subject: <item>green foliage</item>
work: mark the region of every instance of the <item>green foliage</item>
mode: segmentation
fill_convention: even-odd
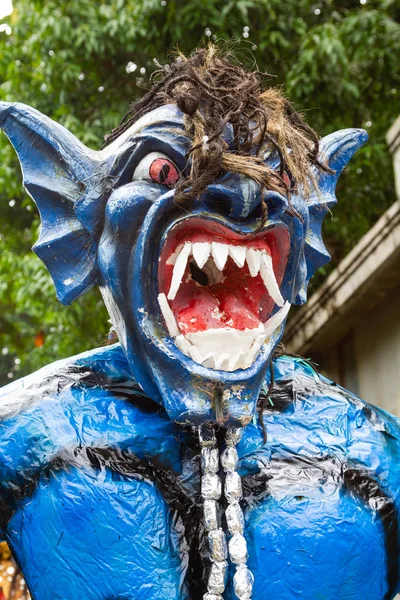
[[[14,0],[15,10],[5,21],[12,27],[11,35],[0,32],[0,100],[26,102],[64,124],[86,144],[99,149],[104,134],[116,125],[132,100],[142,93],[141,87],[149,87],[149,75],[154,68],[153,58],[166,60],[167,51],[178,46],[185,53],[207,40],[206,30],[217,39],[242,39],[241,43],[230,44],[244,62],[272,75],[272,84],[285,85],[285,92],[305,114],[309,123],[323,135],[343,127],[367,127],[371,142],[362,149],[341,178],[338,191],[339,205],[325,227],[325,238],[336,264],[395,199],[390,157],[385,144],[385,133],[397,115],[400,93],[400,9],[397,0],[367,0],[364,5],[357,0],[164,0],[112,0],[95,2],[91,0],[48,1]],[[48,273],[29,250],[37,236],[38,218],[32,202],[22,191],[17,158],[3,135],[0,139],[0,195],[1,211],[0,234],[0,351],[5,348],[0,369],[0,380],[7,381],[7,373],[24,374],[52,360],[81,351],[101,342],[108,328],[107,317],[97,291],[92,291],[68,308],[58,305]],[[126,72],[127,63],[139,65],[134,72]]]

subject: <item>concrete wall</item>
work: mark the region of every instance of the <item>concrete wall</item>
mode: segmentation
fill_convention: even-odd
[[[359,395],[368,401],[384,408],[395,415],[400,417],[400,283],[386,299],[356,323],[353,332],[354,345]]]
[[[354,317],[352,329],[347,335],[322,353],[315,353],[312,349],[306,354],[316,362],[321,373],[370,402],[379,406],[400,417],[400,282],[393,291],[378,305],[369,311],[362,313],[358,318]]]
[[[375,306],[369,311],[363,312],[358,318],[353,317],[353,327],[347,335],[322,353],[309,352],[310,356],[319,366],[320,372],[361,397],[371,403],[379,406],[400,417],[400,281],[394,290],[379,304]]]

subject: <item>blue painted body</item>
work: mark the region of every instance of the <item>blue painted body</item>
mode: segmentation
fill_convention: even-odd
[[[121,599],[195,598],[189,584],[187,525],[157,476],[117,470],[110,460],[101,466],[87,460],[87,449],[112,449],[118,455],[126,453],[167,475],[171,496],[185,495],[193,503],[199,500],[199,452],[186,450],[196,439],[192,431],[172,423],[165,411],[150,401],[144,404],[127,373],[128,365],[118,345],[59,362],[3,389],[2,403],[20,402],[19,412],[1,425],[1,498],[13,509],[3,532],[24,572],[34,598],[46,599]],[[292,389],[282,405],[278,395],[264,413],[269,439],[264,445],[259,422],[250,423],[238,448],[245,495],[246,535],[249,547],[249,565],[255,576],[254,600],[270,597],[292,600],[301,596],[310,600],[365,597],[371,600],[393,597],[399,586],[397,556],[387,557],[388,527],[378,509],[386,501],[396,514],[400,504],[400,427],[397,419],[365,403],[314,372],[308,365],[287,356],[274,361],[277,389]],[[346,484],[343,474],[349,469],[371,476],[379,484],[382,494],[368,501]],[[228,590],[226,597],[233,600],[234,594]]]
[[[157,301],[158,261],[164,239],[176,224],[194,216],[246,235],[280,226],[290,237],[289,261],[280,288],[286,302],[303,304],[311,275],[330,258],[320,237],[323,218],[335,201],[335,184],[346,163],[367,137],[362,130],[344,130],[325,137],[320,144],[320,159],[330,165],[332,172],[315,171],[319,188],[306,199],[301,189],[292,193],[291,202],[296,212],[290,212],[287,197],[261,188],[237,173],[222,173],[198,200],[190,213],[174,202],[174,191],[147,179],[131,180],[135,168],[149,152],[163,152],[184,172],[191,141],[185,132],[182,112],[170,104],[147,114],[100,153],[86,148],[72,134],[37,111],[23,105],[0,103],[0,125],[16,148],[22,167],[25,187],[37,204],[43,224],[35,250],[50,271],[59,300],[66,305],[95,284],[99,285],[121,345],[93,351],[50,366],[3,389],[0,398],[0,511],[2,531],[23,571],[34,600],[150,600],[154,598],[201,599],[208,562],[201,516],[199,452],[195,426],[209,420],[223,426],[246,425],[239,451],[250,567],[255,577],[254,600],[267,598],[320,600],[391,599],[399,588],[398,564],[399,454],[399,422],[316,374],[306,362],[289,357],[274,360],[275,384],[264,417],[269,439],[265,444],[255,411],[262,386],[269,384],[267,368],[285,327],[283,323],[248,369],[229,372],[206,368],[181,353],[166,330]],[[264,197],[268,208],[268,220],[262,225],[259,208]],[[229,148],[234,146],[229,123],[223,136]],[[272,168],[280,167],[274,152],[265,159]],[[235,599],[230,582],[224,598]]]

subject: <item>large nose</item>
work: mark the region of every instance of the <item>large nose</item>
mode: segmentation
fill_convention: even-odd
[[[261,186],[254,180],[248,177],[238,173],[227,173],[221,179],[218,184],[208,186],[207,191],[203,200],[211,208],[223,216],[228,216],[234,219],[243,220],[251,216],[261,213],[261,203],[265,203],[269,216],[273,212],[275,217],[287,210],[288,206],[287,198],[277,192],[267,190]]]

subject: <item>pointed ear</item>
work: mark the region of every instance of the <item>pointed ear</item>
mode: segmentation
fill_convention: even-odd
[[[321,163],[328,166],[333,172],[327,172],[319,169],[315,174],[318,185],[318,190],[314,189],[307,201],[309,212],[309,223],[304,251],[306,264],[306,275],[304,284],[295,300],[295,304],[303,304],[307,298],[307,287],[311,278],[318,269],[330,261],[330,255],[325,246],[322,239],[322,224],[326,215],[337,201],[335,194],[336,185],[339,177],[345,167],[354,154],[368,139],[368,133],[361,129],[344,129],[333,133],[321,139],[319,146],[319,159]]]
[[[34,109],[22,104],[14,104],[0,102],[0,127],[7,134],[17,153],[22,169],[24,187],[37,205],[41,218],[41,229],[40,236],[33,249],[45,264],[53,279],[58,299],[64,304],[68,304],[96,283],[97,271],[95,258],[98,236],[102,227],[104,202],[102,197],[103,167],[98,153],[86,147],[66,129]]]

